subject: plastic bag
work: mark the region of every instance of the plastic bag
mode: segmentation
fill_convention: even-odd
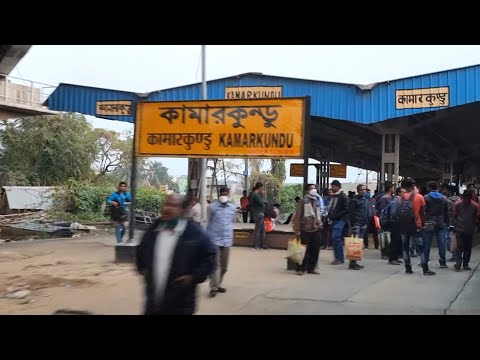
[[[288,244],[287,253],[287,258],[294,262],[294,263],[301,264],[303,261],[304,256],[305,252],[305,246],[301,244],[301,242],[299,238],[294,238],[290,240],[289,240]]]
[[[358,261],[362,259],[363,239],[358,238],[354,237],[345,237],[345,239],[346,259]]]
[[[265,222],[265,232],[269,233],[269,232],[273,231],[274,227],[274,223],[272,219],[268,217],[265,217],[264,224]]]
[[[457,238],[455,233],[453,231],[451,234],[451,251],[452,253],[456,251],[457,249]]]

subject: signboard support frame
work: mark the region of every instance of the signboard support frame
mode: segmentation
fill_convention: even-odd
[[[311,100],[310,96],[306,96],[304,104],[304,124],[303,141],[304,145],[303,146],[304,168],[304,174],[303,185],[305,190],[308,183],[308,172],[309,164],[311,136],[310,133],[311,127],[310,106]]]

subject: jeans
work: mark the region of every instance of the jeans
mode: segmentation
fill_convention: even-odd
[[[126,231],[126,227],[125,223],[121,222],[117,222],[115,226],[115,235],[117,243],[121,243]]]
[[[353,225],[351,229],[352,235],[358,238],[363,239],[366,233],[367,229],[367,225],[360,225],[362,226],[357,225]],[[356,260],[350,260],[349,262],[349,266],[352,266],[358,263],[357,262]],[[378,244],[378,237],[377,240],[376,244]]]
[[[421,264],[424,272],[429,271],[428,264],[428,253],[430,252],[431,242],[425,240],[423,231],[418,231],[415,235],[405,234],[401,235],[402,239],[403,259],[404,257],[405,267],[407,270],[411,270],[410,247],[412,242],[416,245],[417,251],[421,257]]]
[[[445,233],[445,235],[447,251],[450,251],[452,259],[453,258],[455,258],[455,251],[452,250],[452,237],[451,237],[453,230],[447,229]]]
[[[426,245],[429,244],[426,248],[427,254],[426,252],[427,262],[429,261],[430,250],[434,235],[435,235],[438,243],[439,261],[440,265],[446,265],[446,234],[447,230],[445,226],[436,228],[434,232],[428,232],[424,231],[424,237]]]
[[[344,252],[343,247],[344,235],[345,221],[342,220],[332,221],[332,238],[334,253],[334,259],[342,263],[344,262]]]
[[[254,230],[255,238],[255,247],[264,247],[266,246],[265,241],[266,236],[265,227],[265,214],[263,213],[259,213],[255,215],[255,232]]]
[[[471,257],[473,234],[456,233],[457,241],[457,249],[455,253],[456,255],[456,267],[460,267],[463,264],[464,267],[468,266]]]

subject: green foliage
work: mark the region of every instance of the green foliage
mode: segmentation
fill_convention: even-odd
[[[283,184],[286,178],[286,169],[285,160],[273,159],[271,161],[271,168],[270,173],[278,182],[281,186]],[[273,193],[273,197],[277,199],[279,196],[280,189],[275,189],[277,190]]]
[[[137,208],[146,211],[158,213],[163,205],[165,200],[166,194],[159,191],[155,189],[149,188],[140,188],[137,192]]]
[[[141,170],[140,175],[141,184],[146,187],[152,187],[160,190],[160,185],[167,185],[168,189],[178,193],[179,189],[178,184],[174,183],[171,176],[168,173],[168,168],[164,166],[161,162],[155,161],[151,161],[146,163]]]
[[[94,130],[84,116],[68,113],[52,116],[38,116],[22,118],[11,121],[4,121],[0,129],[0,163],[2,167],[0,174],[0,184],[43,186],[62,185],[68,178],[87,179],[92,176],[91,165],[95,157],[97,148]]]
[[[294,200],[296,196],[302,197],[302,190],[303,186],[300,184],[288,184],[284,185],[280,188],[279,195],[279,201],[278,201],[281,205],[281,212],[289,214],[295,212],[295,205],[296,205]]]
[[[249,179],[253,187],[257,182],[261,182],[264,186],[264,189],[266,193],[266,200],[270,202],[277,202],[276,196],[282,184],[282,183],[277,180],[271,173],[267,173],[254,171],[250,176]]]
[[[113,192],[112,188],[91,186],[88,182],[80,181],[70,178],[63,187],[58,187],[54,195],[55,205],[55,209],[62,211],[69,211],[74,214],[83,214],[87,213],[92,214],[100,214],[102,206],[108,197]]]

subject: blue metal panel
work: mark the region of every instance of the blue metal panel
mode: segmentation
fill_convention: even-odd
[[[225,87],[256,86],[283,86],[283,97],[311,96],[311,115],[317,117],[324,117],[367,124],[383,121],[389,119],[438,110],[442,108],[396,109],[396,90],[409,89],[416,89],[448,86],[450,90],[450,107],[462,105],[473,102],[480,101],[480,65],[379,83],[366,91],[355,85],[270,76],[255,73],[208,81],[208,99],[223,99],[225,95]],[[68,111],[73,111],[95,116],[95,103],[99,100],[129,100],[136,101],[140,98],[134,93],[63,84],[48,98],[48,105],[51,110]],[[153,92],[148,95],[147,101],[166,101],[197,100],[201,99],[201,84],[194,84]],[[109,119],[132,122],[134,117],[111,116],[103,118]]]
[[[121,100],[130,100],[135,105],[138,97],[135,93],[105,89],[66,84],[60,84],[47,100],[47,104],[50,110],[58,111],[75,112],[81,113],[86,115],[90,115],[110,120],[115,120],[133,123],[135,106],[134,106],[133,107],[132,115],[122,116],[104,116],[96,115],[96,101]]]

